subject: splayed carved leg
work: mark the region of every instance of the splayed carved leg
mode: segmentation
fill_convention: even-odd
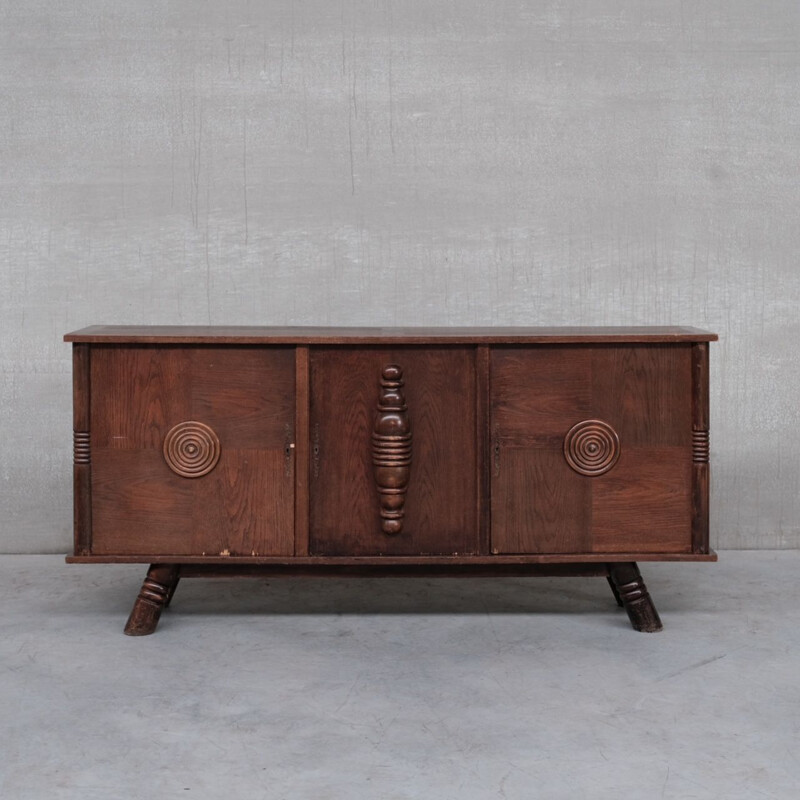
[[[180,567],[178,567],[173,581],[169,589],[167,597],[163,607],[169,607],[171,603],[179,582],[180,580]]]
[[[656,632],[662,630],[662,624],[657,611],[649,594],[636,563],[623,563],[609,564],[609,578],[615,588],[622,605],[626,611],[634,629],[643,632]]]
[[[623,607],[624,605],[621,597],[613,580],[610,575],[607,576],[607,580],[613,594],[616,602],[619,607]]]
[[[124,630],[125,634],[133,636],[148,635],[154,632],[157,626],[162,610],[168,603],[179,579],[179,565],[152,564],[149,569]]]

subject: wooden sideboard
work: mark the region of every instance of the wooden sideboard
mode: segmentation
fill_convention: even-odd
[[[708,539],[709,438],[708,347],[716,335],[686,327],[562,328],[380,328],[160,327],[93,326],[65,335],[73,347],[74,407],[74,552],[69,563],[148,563],[150,568],[125,629],[129,635],[152,634],[181,577],[240,574],[529,575],[604,575],[636,630],[655,631],[662,626],[636,561],[716,561]]]

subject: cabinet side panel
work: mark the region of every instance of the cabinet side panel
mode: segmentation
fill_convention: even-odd
[[[75,555],[87,555],[91,553],[92,531],[91,458],[91,433],[90,406],[91,402],[90,351],[89,345],[76,343],[73,347],[73,443],[74,447],[73,484],[74,548]]]
[[[479,553],[484,556],[490,552],[491,544],[491,461],[492,446],[490,420],[491,397],[490,380],[490,350],[488,346],[479,346],[476,350],[476,432],[475,437],[477,448],[477,515],[479,526]]]
[[[709,344],[705,342],[692,345],[692,415],[693,449],[692,500],[692,550],[696,553],[709,553],[709,502],[710,480],[709,445],[710,412],[709,403]]]

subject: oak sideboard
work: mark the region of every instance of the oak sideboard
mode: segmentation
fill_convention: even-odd
[[[636,630],[659,631],[661,623],[636,562],[717,560],[709,544],[709,344],[717,335],[689,327],[512,328],[125,327],[95,325],[64,336],[73,346],[74,430],[74,551],[69,563],[145,563],[150,566],[124,632],[133,635],[152,634],[181,577],[289,574],[352,575],[589,575],[605,577]]]

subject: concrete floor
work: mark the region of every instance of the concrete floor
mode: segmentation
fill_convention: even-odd
[[[722,552],[719,564],[643,564],[642,570],[666,627],[662,634],[635,634],[603,579],[363,579],[185,580],[153,637],[127,638],[121,631],[145,571],[143,566],[68,566],[53,556],[0,556],[0,795],[3,799],[266,798],[275,800],[545,798],[792,799],[800,798],[800,551]]]

